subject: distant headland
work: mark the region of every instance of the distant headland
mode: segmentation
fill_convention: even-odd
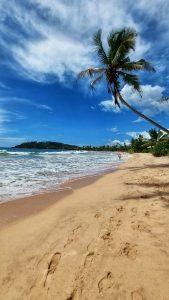
[[[45,141],[41,142],[43,141],[37,142],[38,141],[34,141],[30,142],[27,142],[17,145],[14,147],[12,148],[17,148],[34,149],[49,149],[66,150],[79,150],[80,148],[80,147],[73,145],[66,144],[57,142]]]
[[[66,144],[58,142],[44,141],[36,142],[38,141],[33,141],[29,142],[26,142],[15,146],[12,148],[37,149],[47,149],[66,150],[79,150],[104,151],[119,151],[117,150],[125,151],[127,150],[125,144],[124,146],[120,145],[116,145],[110,146],[111,145],[95,146],[82,146],[82,147],[74,145]]]

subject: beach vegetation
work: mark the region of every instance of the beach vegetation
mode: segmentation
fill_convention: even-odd
[[[153,149],[153,152],[152,152],[154,156],[160,157],[161,156],[165,156],[169,155],[169,141],[168,143],[165,141],[158,141],[155,145]]]
[[[150,139],[145,139],[142,135],[138,135],[140,136],[136,138],[131,140],[131,144],[129,145],[128,150],[131,153],[151,153],[155,156],[164,156],[169,155],[169,135],[163,133],[163,132],[155,130],[156,129],[151,129],[149,132]]]

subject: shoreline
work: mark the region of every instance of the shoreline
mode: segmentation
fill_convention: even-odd
[[[96,174],[92,174],[77,178],[68,181],[63,183],[56,189],[53,188],[49,191],[43,191],[41,194],[40,192],[29,196],[25,196],[18,198],[8,200],[0,203],[0,228],[5,225],[37,213],[45,209],[61,200],[72,193],[76,190],[91,184],[107,174],[111,174],[111,173],[116,171],[132,157],[130,156],[120,163],[114,168],[113,167],[100,172]]]
[[[28,216],[39,213],[40,211],[44,210],[71,194],[76,190],[89,185],[93,183],[106,174],[112,173],[111,172],[107,172],[101,175],[87,176],[83,178],[78,178],[78,179],[61,184],[60,188],[58,190],[40,193],[33,195],[21,198],[15,198],[17,199],[7,201],[0,204],[0,228],[5,225],[19,220]],[[114,170],[115,171],[118,169]]]
[[[169,290],[169,188],[169,157],[156,158],[149,154],[134,154],[131,159],[120,166],[117,171],[102,176],[90,184],[82,186],[46,208],[38,212],[4,225],[0,231],[0,263],[1,267],[0,280],[1,298],[8,300],[14,299],[21,300],[35,299],[40,300],[49,300],[53,299],[66,300],[110,300],[114,299],[133,300],[164,300],[168,300]]]

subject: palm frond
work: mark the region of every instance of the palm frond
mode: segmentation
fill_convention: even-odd
[[[93,41],[94,45],[96,48],[97,53],[100,60],[102,64],[103,64],[107,65],[108,63],[108,58],[103,46],[101,36],[102,32],[103,31],[99,30],[98,31],[94,33],[93,37]]]
[[[155,144],[151,141],[143,141],[143,145],[140,146],[141,148],[142,149],[150,147],[151,147]]]
[[[151,63],[143,59],[138,60],[140,61],[136,61],[128,62],[123,64],[122,62],[121,67],[121,69],[127,71],[133,71],[142,70],[155,72],[155,70]]]
[[[121,58],[119,62],[118,60],[118,66],[122,65],[123,66],[125,64],[127,64],[131,62],[129,56],[124,56],[126,57]]]
[[[115,62],[112,64],[112,66],[116,71],[120,70],[123,71],[123,66],[127,64],[127,65],[131,62],[129,56],[125,56],[121,58],[120,58]],[[124,70],[127,71],[129,70]]]
[[[96,85],[100,82],[103,77],[103,74],[100,75],[93,80],[90,84],[91,89],[94,90],[95,90]]]
[[[116,63],[119,60],[125,57],[126,57],[131,49],[134,50],[135,50],[136,37],[137,35],[136,31],[130,28],[125,28],[117,32],[112,31],[108,37],[108,43],[109,47],[110,47],[108,56],[111,60],[112,64]]]
[[[169,96],[167,96],[162,98],[158,101],[162,103],[168,101],[169,100]]]
[[[138,76],[133,74],[129,74],[124,72],[120,72],[121,75],[123,79],[124,83],[129,85],[140,94],[140,97],[142,92],[141,87],[139,81]]]
[[[97,74],[101,74],[101,73],[105,72],[106,69],[104,68],[88,68],[88,69],[81,71],[78,75],[79,78],[90,77],[92,77]]]
[[[139,64],[141,68],[142,66],[142,70],[150,71],[155,72],[156,71],[152,64],[149,62],[143,59],[140,59],[140,60],[136,62],[138,66]]]

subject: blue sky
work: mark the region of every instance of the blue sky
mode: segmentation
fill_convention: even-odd
[[[120,111],[116,109],[110,96],[102,84],[94,94],[88,89],[87,81],[80,82],[76,80],[78,72],[90,66],[97,66],[98,62],[95,57],[92,45],[92,35],[97,29],[102,28],[104,41],[110,29],[118,29],[124,26],[135,28],[138,32],[136,51],[130,54],[133,59],[145,58],[151,61],[155,67],[157,72],[153,74],[144,73],[140,74],[143,93],[142,101],[129,87],[124,86],[122,92],[125,99],[142,112],[169,128],[169,103],[160,104],[157,100],[163,96],[169,95],[169,31],[168,22],[169,8],[168,1],[162,0],[119,1],[111,0],[31,0],[0,0],[0,47],[1,51],[0,62],[0,146],[12,146],[22,142],[34,140],[48,140],[80,145],[92,145],[113,144],[117,141],[127,141],[139,133],[147,136],[146,131],[153,127],[146,122],[141,120],[127,109],[122,107]]]

